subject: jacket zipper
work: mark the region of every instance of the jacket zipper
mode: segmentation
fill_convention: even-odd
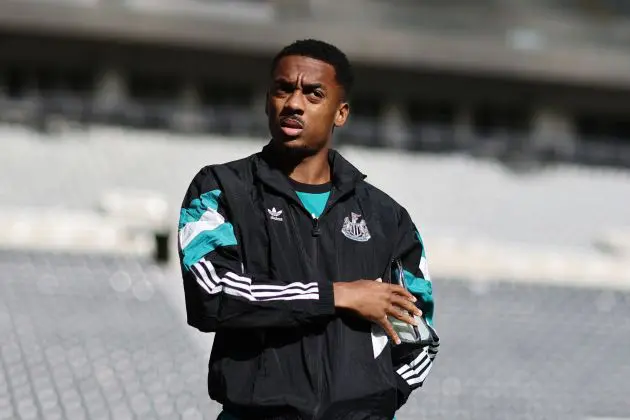
[[[313,226],[311,232],[313,237],[316,238],[320,236],[321,235],[321,231],[319,225],[319,218],[317,217],[312,216],[312,220]],[[316,252],[318,251],[316,250],[315,250]]]
[[[311,231],[313,254],[313,264],[316,271],[319,272],[319,238],[322,234],[320,226],[320,219],[330,208],[330,203],[333,193],[331,190],[331,196],[327,205],[321,215],[317,217],[309,213],[302,205],[298,206],[307,213],[311,219],[312,225]],[[321,405],[322,387],[322,375],[319,373],[320,369],[316,361],[313,365],[315,372],[315,381],[318,399],[313,412],[313,419],[316,419]],[[295,229],[298,229],[297,223],[293,217],[292,212],[288,212]],[[299,245],[304,253],[306,252],[299,234],[297,236]],[[319,347],[317,350],[316,354],[321,354],[321,343],[318,343]]]
[[[319,220],[320,219],[309,213],[312,223],[311,234],[313,251],[312,260],[313,266],[315,270],[319,271],[318,266],[318,244],[318,239],[321,235],[321,230],[319,224]],[[317,363],[317,359],[315,356],[310,363],[312,370],[313,368],[315,379],[315,385],[318,399],[313,412],[313,419],[317,419],[317,414],[319,410],[322,391],[322,382]],[[303,255],[308,255],[303,243],[302,238],[298,233],[296,237],[298,244]],[[299,227],[291,211],[289,211],[288,215],[294,229],[299,233]],[[314,354],[318,354],[321,352],[321,348],[317,348]]]
[[[313,250],[313,260],[319,277],[319,238],[321,235],[321,230],[319,224],[319,218],[312,214],[312,227],[311,231]],[[313,364],[316,366],[315,373],[315,378],[317,394],[317,402],[313,414],[313,419],[317,419],[318,414],[320,407],[322,395],[322,376],[320,372],[321,368],[316,357],[316,363]],[[317,340],[318,345],[317,354],[321,354],[321,340]]]

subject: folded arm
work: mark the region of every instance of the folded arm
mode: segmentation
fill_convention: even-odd
[[[422,315],[432,331],[433,335],[431,342],[427,345],[422,346],[404,343],[392,349],[392,360],[398,385],[399,406],[403,405],[414,390],[422,386],[430,371],[439,348],[439,338],[433,326],[434,314],[434,303],[432,285],[430,278],[424,245],[421,236],[407,212],[403,210],[400,220],[399,229],[400,235],[395,257],[402,261],[403,275],[408,289],[417,299],[416,306],[422,311]]]
[[[185,294],[188,322],[192,326],[204,332],[216,331],[223,328],[285,327],[314,322],[334,313],[333,285],[314,282],[305,282],[301,279],[275,279],[259,273],[246,272],[240,248],[232,223],[229,219],[230,210],[215,178],[209,168],[205,168],[194,177],[187,191],[181,208],[178,230],[178,244]]]

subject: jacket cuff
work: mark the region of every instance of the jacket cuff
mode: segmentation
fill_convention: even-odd
[[[323,282],[320,282],[318,286],[319,290],[319,299],[317,305],[317,310],[318,314],[325,315],[333,315],[335,312],[334,297],[333,286],[332,282],[327,281]]]
[[[397,410],[401,408],[407,401],[412,391],[412,390],[407,381],[402,378],[398,373],[395,373],[397,384]]]

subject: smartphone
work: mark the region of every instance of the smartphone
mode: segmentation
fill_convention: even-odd
[[[433,333],[432,329],[427,323],[424,317],[415,315],[408,313],[418,322],[417,326],[406,323],[390,315],[388,318],[399,337],[402,342],[423,345],[428,345],[433,342]],[[401,260],[397,259],[392,262],[389,278],[392,284],[396,284],[401,285],[404,289],[408,291],[408,287],[405,280]]]

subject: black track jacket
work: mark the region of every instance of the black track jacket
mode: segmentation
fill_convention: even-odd
[[[178,233],[188,324],[204,332],[216,332],[209,363],[208,388],[210,397],[223,405],[227,411],[241,419],[358,419],[391,420],[396,410],[404,404],[412,391],[421,386],[428,374],[439,345],[437,337],[429,346],[393,345],[381,329],[368,321],[335,309],[332,283],[362,279],[389,279],[391,261],[401,260],[408,286],[428,322],[433,323],[433,298],[421,236],[405,210],[386,194],[364,181],[365,177],[336,151],[329,151],[333,189],[321,218],[313,218],[301,203],[285,175],[275,168],[272,149],[268,145],[259,153],[238,161],[203,167],[192,181],[182,203]]]

